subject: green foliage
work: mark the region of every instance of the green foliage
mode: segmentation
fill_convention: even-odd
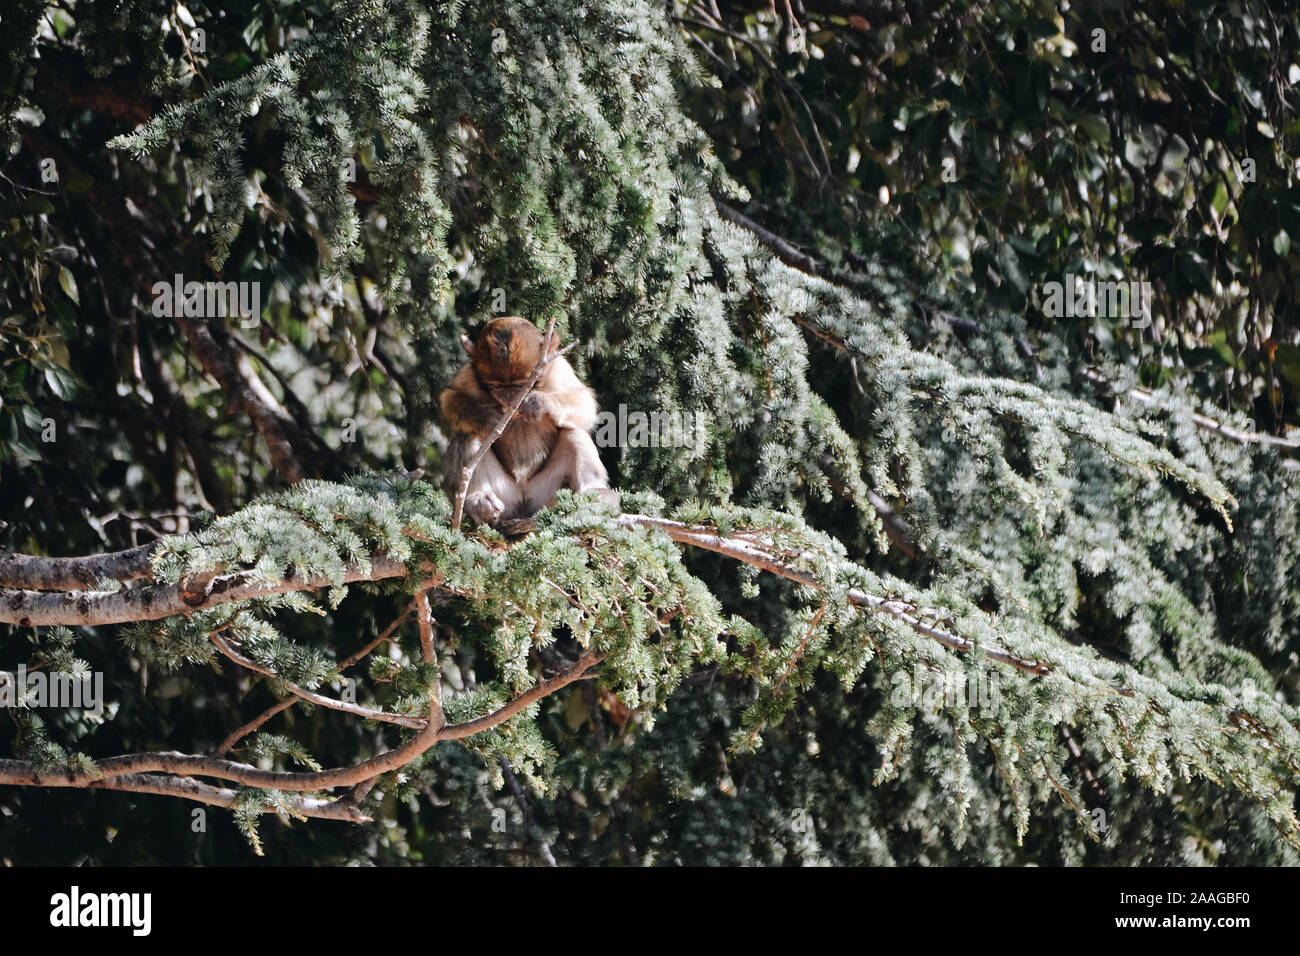
[[[1104,349],[1138,361],[1148,385],[1182,378],[1202,395],[1254,408],[1268,424],[1299,423],[1292,347],[1298,330],[1289,304],[1300,290],[1291,240],[1300,224],[1294,158],[1300,127],[1294,120],[1300,65],[1300,24],[1268,2],[1060,6],[1035,0],[806,5],[807,49],[789,53],[785,21],[759,5],[721,3],[720,20],[706,2],[687,0],[676,5],[702,63],[721,83],[693,93],[690,113],[703,124],[733,175],[830,261],[852,263],[888,220],[917,261],[994,302],[1041,317],[1041,284],[1072,274],[1153,282],[1159,335],[1153,338],[1110,319],[1085,317],[1049,323],[1077,349]]]
[[[1279,356],[1300,345],[1284,312],[1291,254],[1277,227],[1291,189],[1284,87],[1261,87],[1259,72],[1289,64],[1297,23],[1247,4],[1239,21],[1142,3],[1133,13],[1047,11],[1035,3],[945,4],[906,17],[882,3],[867,26],[820,16],[801,54],[764,10],[720,10],[740,38],[699,26],[701,4],[603,3],[497,1],[189,4],[190,24],[151,0],[77,8],[18,54],[31,91],[4,105],[22,167],[1,182],[0,543],[10,550],[89,553],[155,539],[154,580],[321,578],[326,588],[220,606],[144,625],[35,632],[35,654],[54,664],[105,669],[119,708],[106,723],[19,714],[13,752],[53,768],[97,754],[164,749],[203,753],[294,686],[332,696],[345,658],[401,612],[414,588],[433,580],[439,660],[425,664],[409,622],[359,671],[357,703],[392,715],[423,716],[436,677],[450,723],[486,716],[589,650],[604,654],[598,677],[542,699],[497,728],[442,745],[377,784],[363,804],[376,821],[327,845],[324,824],[256,827],[266,808],[292,809],[286,794],[240,790],[234,822],[272,860],[499,863],[503,852],[622,863],[1227,863],[1296,861],[1300,501],[1275,449],[1211,436],[1197,413],[1239,429],[1293,417],[1294,397],[1263,364],[1264,324],[1240,322],[1242,305],[1268,317]],[[449,502],[428,483],[391,476],[398,466],[441,467],[435,396],[463,359],[457,339],[503,307],[560,326],[603,407],[701,416],[702,444],[605,450],[624,508],[733,535],[816,580],[817,588],[757,572],[565,494],[522,542],[449,527]],[[264,309],[256,330],[211,327],[301,430],[309,479],[283,490],[261,436],[197,370],[191,343],[145,293],[176,275],[262,282]],[[1051,320],[1026,307],[1031,286],[1069,271],[1158,281],[1167,337],[1149,346],[1124,329]],[[244,746],[250,760],[341,767],[398,744],[410,730],[297,703]],[[794,269],[718,210],[751,199],[746,212],[807,247],[820,268]],[[47,70],[102,76],[112,109],[74,98]],[[1214,186],[1245,152],[1259,159],[1258,191]],[[1114,41],[1111,68],[1082,49],[1094,20]],[[38,858],[42,808],[9,793],[33,822],[20,852]],[[213,633],[273,677],[251,678],[216,651]],[[357,585],[381,554],[403,563],[403,577]],[[218,838],[175,859],[247,853]],[[61,167],[57,190],[34,180],[43,155]],[[1137,382],[1169,387],[1140,403],[1127,392]],[[960,186],[939,179],[944,156],[955,156]],[[189,49],[195,23],[207,30],[207,52]],[[484,805],[512,821],[502,836]]]

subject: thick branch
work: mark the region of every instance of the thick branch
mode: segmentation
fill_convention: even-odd
[[[29,591],[0,591],[0,623],[15,623],[25,626],[61,624],[84,625],[154,620],[202,608],[270,594],[321,589],[333,584],[322,576],[293,575],[276,582],[255,582],[249,571],[229,575],[194,575],[178,583],[109,593],[95,592],[46,593]],[[662,530],[676,541],[703,547],[824,591],[824,587],[809,573],[793,567],[748,541],[721,537],[707,528],[694,527],[660,518],[624,514],[617,520],[625,526],[638,525]],[[956,650],[969,651],[975,646],[971,641],[926,622],[920,618],[940,616],[902,601],[886,599],[853,588],[849,594],[854,604],[892,615],[916,631]],[[405,565],[385,555],[375,554],[369,574],[357,564],[349,565],[344,578],[346,583],[404,576]],[[1044,663],[1026,661],[998,649],[984,649],[989,657],[1039,675],[1048,671]]]
[[[326,576],[297,573],[275,582],[257,581],[251,572],[242,571],[227,575],[195,574],[175,584],[153,585],[110,592],[47,592],[0,589],[0,623],[16,624],[22,627],[60,625],[86,626],[154,620],[192,612],[204,608],[273,594],[322,589],[333,585]],[[372,581],[404,576],[406,570],[402,562],[383,554],[372,555],[369,572],[355,562],[347,566],[343,582]]]
[[[104,580],[128,581],[152,576],[150,560],[157,542],[150,542],[135,548],[98,555],[74,557],[46,557],[0,552],[0,587],[39,590],[61,591],[92,588]]]

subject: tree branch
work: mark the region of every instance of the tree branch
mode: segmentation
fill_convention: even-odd
[[[791,267],[814,277],[827,278],[827,269],[821,262],[800,250],[787,240],[765,228],[715,195],[714,200],[716,208],[723,219],[750,232],[780,260]]]
[[[216,787],[189,778],[142,774],[130,774],[90,783],[86,788],[152,794],[176,797],[230,809],[236,805],[238,794],[236,790]],[[330,819],[351,822],[366,822],[370,819],[354,804],[345,800],[334,801],[304,796],[287,800],[289,811],[310,818]],[[279,808],[267,804],[263,813],[277,812]]]
[[[195,574],[179,583],[115,592],[44,592],[0,590],[0,623],[16,623],[21,626],[106,624],[158,619],[202,608],[277,593],[322,589],[334,583],[322,576],[291,575],[276,582],[256,582],[248,571],[227,575]],[[808,572],[797,569],[747,540],[720,537],[713,530],[644,515],[624,514],[617,519],[622,526],[638,525],[663,531],[676,541],[705,548],[821,590],[826,589]],[[918,632],[956,650],[969,651],[976,646],[970,641],[920,619],[941,617],[940,612],[851,589],[848,595],[855,605],[890,614]],[[355,563],[348,565],[344,583],[404,576],[406,566],[385,554],[374,554],[369,573]],[[1048,673],[1047,664],[1024,660],[998,649],[984,649],[990,658],[1033,673]],[[438,580],[425,581],[425,587],[437,586]]]
[[[722,218],[752,233],[783,263],[809,275],[854,288],[860,285],[854,278],[832,270],[818,260],[800,250],[787,240],[765,228],[715,196],[715,205]],[[1300,439],[1282,438],[1263,433],[1242,431],[1223,424],[1205,415],[1196,413],[1191,417],[1199,427],[1220,437],[1241,443],[1269,444],[1286,452],[1300,450]],[[842,351],[848,351],[848,346],[842,339],[824,330],[812,319],[798,317],[795,322],[823,341]],[[944,311],[934,311],[935,315],[964,332],[978,330],[976,323]],[[1128,391],[1130,397],[1147,405],[1154,400],[1154,391],[1136,386]],[[1105,384],[1106,380],[1093,370],[1084,370],[1084,376],[1096,384]]]
[[[810,573],[794,567],[760,547],[735,537],[725,538],[710,529],[643,515],[625,514],[618,518],[620,524],[658,528],[680,543],[689,544],[727,556],[824,592],[827,588]],[[853,605],[890,615],[906,624],[917,633],[931,638],[952,649],[967,652],[977,648],[972,641],[926,622],[922,618],[940,619],[944,616],[939,610],[923,608],[902,600],[883,598],[851,587],[846,594]],[[1046,663],[1028,661],[1000,649],[984,647],[982,651],[990,658],[1028,672],[1043,675],[1051,672]]]
[[[1223,438],[1243,444],[1252,443],[1266,444],[1278,448],[1283,452],[1300,450],[1300,438],[1283,438],[1260,432],[1246,431],[1234,428],[1202,414],[1194,413],[1191,418],[1201,428]],[[1155,399],[1155,391],[1138,385],[1128,390],[1128,396],[1144,404],[1151,404]],[[1094,384],[1109,385],[1109,381],[1099,373],[1091,369],[1083,369],[1083,377]]]
[[[258,581],[250,570],[222,575],[211,572],[192,575],[177,583],[124,589],[112,592],[70,591],[64,593],[0,588],[0,623],[16,624],[22,627],[60,625],[86,626],[155,620],[196,611],[203,608],[274,594],[321,589],[334,584],[323,575],[292,574],[274,582]],[[354,561],[347,566],[342,583],[374,581],[403,576],[407,572],[403,563],[385,554],[377,553],[371,556],[370,571]]]
[[[141,546],[121,551],[98,555],[75,557],[49,557],[0,552],[0,587],[54,591],[61,591],[92,588],[105,580],[127,581],[152,577],[151,558],[157,542],[150,542]]]
[[[410,763],[441,740],[463,739],[504,723],[535,702],[576,681],[592,676],[586,672],[603,659],[603,654],[589,651],[568,670],[540,683],[490,714],[449,727],[443,723],[440,689],[436,680],[430,687],[430,715],[421,731],[403,745],[352,766],[316,772],[265,771],[250,765],[214,757],[170,752],[125,755],[97,761],[94,771],[64,770],[40,772],[27,761],[0,759],[0,784],[18,785],[115,788],[114,781],[128,775],[156,772],[184,777],[209,776],[267,789],[307,792],[360,784]],[[426,597],[419,612],[423,630],[429,626],[421,643],[431,655],[433,646]],[[141,781],[130,781],[136,787]]]
[[[390,713],[320,695],[289,682],[283,681],[293,695],[318,706],[350,714],[362,718],[392,723],[410,728],[423,728],[427,723],[426,719]],[[223,655],[240,666],[269,678],[283,680],[271,670],[264,668],[235,651],[215,630],[209,638]]]
[[[586,672],[604,659],[604,654],[592,651],[584,655],[567,671],[541,682],[494,712],[479,718],[446,727],[440,735],[440,739],[462,739],[492,728],[510,719],[533,703],[576,681],[596,676]]]

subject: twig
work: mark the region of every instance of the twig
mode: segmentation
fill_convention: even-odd
[[[384,630],[365,646],[340,662],[338,666],[339,671],[345,670],[359,662],[381,644],[389,640],[391,636],[406,620],[414,610],[415,606],[413,602],[397,616]]]
[[[289,697],[268,708],[252,720],[238,728],[225,738],[217,749],[216,754],[223,755],[232,752],[236,744],[246,736],[259,728],[275,716],[292,706],[297,700],[293,697]],[[364,647],[351,655],[339,664],[338,670],[343,671],[357,663],[390,637],[393,632],[409,617],[415,605],[410,605],[375,638]]]
[[[491,728],[511,718],[535,702],[576,681],[596,676],[586,672],[604,659],[604,653],[588,652],[567,671],[540,683],[491,714],[455,725],[445,727],[441,735],[441,739],[462,739]]]
[[[290,707],[297,701],[296,697],[290,696],[268,708],[250,721],[233,731],[225,738],[217,748],[215,752],[219,756],[231,753],[240,740],[261,727],[272,718]]]
[[[800,102],[809,123],[825,169],[818,169],[816,161],[808,157],[813,167],[823,179],[833,178],[833,170],[823,138],[810,106],[797,87],[784,75],[767,55],[759,43],[748,37],[722,26],[688,17],[674,16],[670,18],[680,24],[706,30],[745,44],[751,50],[777,82],[779,91],[789,91]],[[791,116],[793,129],[802,143],[801,138]]]
[[[283,681],[292,694],[315,705],[351,714],[359,717],[392,723],[411,728],[423,728],[427,722],[424,718],[388,713],[361,705],[333,699],[307,690],[288,681],[235,651],[215,630],[210,635],[211,641],[223,655],[240,666],[269,678]]]

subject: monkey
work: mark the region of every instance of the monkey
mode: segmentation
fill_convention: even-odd
[[[559,489],[568,488],[578,492],[597,491],[601,500],[617,508],[621,498],[609,487],[608,476],[591,435],[598,415],[595,393],[580,380],[567,360],[557,353],[558,336],[553,336],[550,348],[553,357],[511,421],[473,473],[464,502],[464,513],[480,524],[495,526],[513,536],[532,529],[531,515],[554,502]],[[447,451],[445,481],[450,495],[457,493],[463,467],[475,456],[499,420],[526,389],[545,348],[544,336],[530,320],[516,316],[493,319],[481,332],[475,344],[462,335],[462,344],[469,358],[439,397],[441,410],[451,432]]]

